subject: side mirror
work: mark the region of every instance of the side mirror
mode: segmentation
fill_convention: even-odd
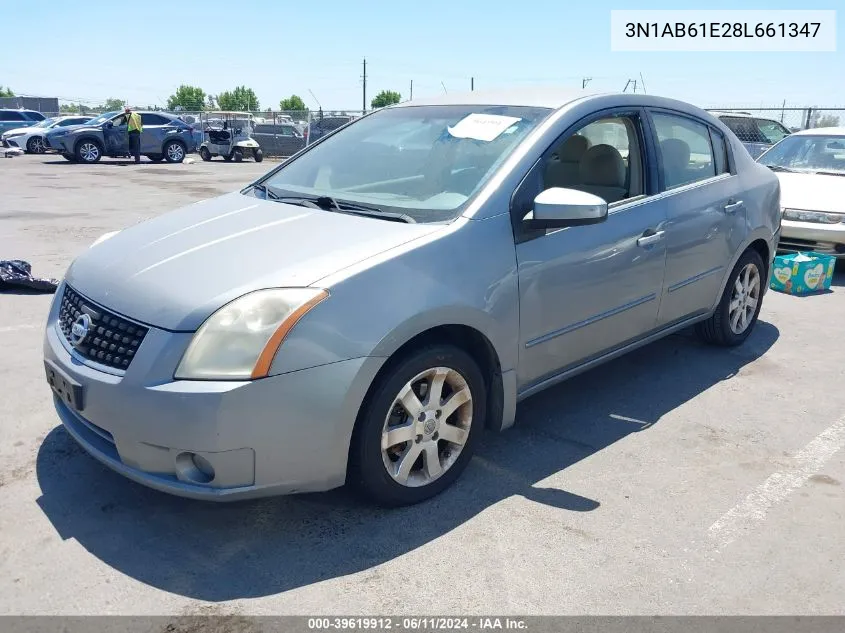
[[[534,200],[534,210],[523,219],[533,228],[559,228],[600,223],[606,220],[608,209],[607,202],[598,196],[585,192],[573,189],[555,187],[546,190],[537,195]]]

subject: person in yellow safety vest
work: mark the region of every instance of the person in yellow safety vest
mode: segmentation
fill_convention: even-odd
[[[126,106],[125,113],[127,122],[128,142],[130,154],[134,156],[135,164],[140,163],[140,148],[141,134],[143,127],[141,117],[137,112],[133,112],[130,107]]]

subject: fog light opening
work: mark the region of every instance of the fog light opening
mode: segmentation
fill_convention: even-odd
[[[207,484],[214,480],[215,474],[212,464],[205,458],[198,454],[190,452],[183,452],[176,456],[176,469],[180,479],[199,484]]]

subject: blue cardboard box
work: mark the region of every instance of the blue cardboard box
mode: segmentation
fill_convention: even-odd
[[[795,295],[804,295],[829,290],[833,276],[836,259],[831,256],[813,252],[806,252],[775,256],[770,287],[774,290]]]

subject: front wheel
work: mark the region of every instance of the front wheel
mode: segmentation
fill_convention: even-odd
[[[262,151],[260,148],[256,148],[253,152],[254,161],[259,163],[263,161],[264,156]]]
[[[742,343],[751,333],[757,321],[761,307],[766,278],[765,266],[761,257],[755,250],[749,249],[743,253],[733,270],[714,314],[707,320],[697,325],[696,330],[700,337],[708,343],[723,346],[736,346]]]
[[[203,161],[210,161],[212,158],[211,154],[208,148],[206,147],[201,147],[199,151],[200,156]]]
[[[171,163],[181,163],[185,157],[185,148],[181,142],[175,141],[171,141],[166,144],[163,149],[163,153],[167,161]]]
[[[481,370],[471,356],[459,348],[449,345],[434,345],[414,352],[395,363],[380,379],[356,424],[350,455],[349,480],[374,501],[387,506],[397,506],[417,503],[442,492],[458,478],[470,460],[474,446],[482,430],[485,418],[486,386]]]
[[[28,153],[37,154],[41,154],[45,152],[44,141],[42,137],[38,136],[33,136],[28,140],[26,149]]]
[[[83,140],[76,147],[75,155],[78,162],[92,164],[98,162],[102,156],[102,148],[99,143],[93,140]]]
[[[233,152],[232,156],[235,162],[242,162],[243,160],[243,152],[240,148],[236,148]]]

